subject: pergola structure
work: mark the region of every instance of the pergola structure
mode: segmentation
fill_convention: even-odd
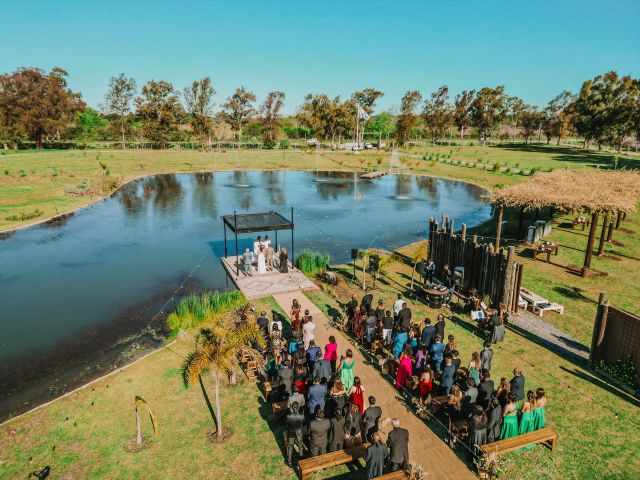
[[[603,241],[612,215],[617,215],[617,226],[622,215],[635,210],[640,198],[640,171],[633,170],[604,171],[593,169],[580,169],[578,170],[557,170],[545,173],[537,173],[528,181],[499,189],[490,195],[492,203],[498,210],[497,215],[498,219],[496,239],[496,248],[499,248],[502,218],[504,207],[521,207],[521,214],[526,210],[535,210],[545,207],[551,207],[555,210],[586,212],[592,216],[584,264],[582,268],[582,277],[587,276],[590,267],[599,215],[605,215],[598,254],[602,254],[604,247]]]
[[[254,233],[263,232],[275,231],[275,244],[277,250],[278,240],[278,231],[283,230],[291,230],[291,263],[295,266],[294,233],[294,209],[291,207],[291,221],[278,213],[273,211],[260,213],[238,214],[235,212],[231,215],[226,215],[222,216],[224,228],[224,256],[228,257],[227,238],[227,226],[234,233],[235,239],[235,249],[236,261],[239,257],[238,246],[238,234]],[[239,275],[239,260],[236,263],[236,274]]]

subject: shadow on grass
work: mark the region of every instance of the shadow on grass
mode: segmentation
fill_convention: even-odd
[[[555,286],[557,287],[553,287],[553,290],[562,296],[577,300],[586,301],[595,304],[598,302],[591,299],[584,295],[581,288],[577,287],[559,286]]]
[[[201,376],[198,377],[203,396],[205,400],[207,407],[216,427],[217,427],[217,421],[214,410],[207,393]],[[224,426],[223,428],[223,433],[224,431]]]
[[[596,386],[637,407],[640,407],[640,400],[627,393],[613,385],[598,377],[597,377],[595,372],[591,375],[584,371],[576,369],[570,369],[560,365],[561,370],[571,374]]]

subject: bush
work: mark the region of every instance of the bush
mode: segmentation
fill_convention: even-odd
[[[263,146],[264,149],[274,149],[276,145],[276,142],[272,140],[266,140],[268,141],[264,141]]]
[[[316,252],[305,250],[296,258],[296,267],[300,269],[305,275],[315,275],[324,271],[329,267],[330,258],[328,254],[323,254]]]
[[[31,212],[22,212],[19,214],[13,215],[6,217],[5,218],[6,221],[25,221],[40,216],[43,212],[37,208]]]
[[[289,149],[290,145],[290,142],[287,140],[281,140],[279,143],[279,149],[283,149],[284,150]]]

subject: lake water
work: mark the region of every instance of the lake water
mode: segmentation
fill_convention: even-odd
[[[359,180],[356,174],[328,172],[220,172],[214,173],[151,176],[131,183],[106,200],[81,210],[65,219],[4,235],[0,241],[0,419],[24,411],[125,363],[139,353],[162,344],[165,313],[175,304],[170,300],[192,290],[233,288],[219,262],[224,250],[222,214],[275,210],[288,217],[295,206],[295,253],[307,248],[330,253],[332,264],[348,262],[351,248],[380,247],[390,249],[425,238],[429,216],[439,218],[444,210],[458,224],[476,225],[490,217],[490,207],[481,197],[484,190],[466,183],[427,177],[391,175],[372,181]],[[290,250],[290,232],[280,232],[279,242]],[[240,236],[240,251],[252,243],[252,235]],[[233,236],[228,251],[234,252]]]

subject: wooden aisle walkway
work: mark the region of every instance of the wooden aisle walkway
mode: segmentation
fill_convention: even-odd
[[[402,427],[409,430],[410,440],[409,445],[411,461],[420,465],[430,474],[430,478],[441,480],[475,480],[475,476],[469,469],[455,454],[446,443],[430,430],[413,412],[403,405],[399,394],[380,374],[373,366],[365,364],[363,356],[339,331],[331,327],[328,319],[302,292],[273,295],[276,301],[285,312],[289,312],[294,298],[300,302],[303,311],[308,308],[316,324],[315,339],[317,345],[324,349],[330,335],[334,335],[338,344],[338,353],[343,355],[347,348],[352,348],[356,362],[354,369],[354,374],[360,377],[365,390],[365,399],[370,395],[374,395],[383,412],[382,419],[399,418]],[[388,423],[380,426],[385,441],[384,433],[390,431],[391,427]]]

